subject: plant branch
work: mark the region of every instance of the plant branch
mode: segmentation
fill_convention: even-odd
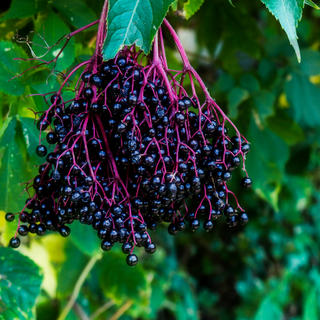
[[[67,304],[60,315],[58,319],[59,320],[64,320],[67,316],[72,308],[80,292],[82,286],[88,275],[94,266],[97,261],[101,258],[101,255],[95,255],[90,259],[88,263],[83,270],[75,286],[71,296]]]
[[[106,311],[112,306],[115,304],[113,300],[109,300],[109,301],[96,310],[90,317],[89,320],[93,320],[95,319],[101,314]]]
[[[120,318],[131,306],[134,303],[132,302],[134,301],[130,300],[128,301],[108,320],[116,320]]]

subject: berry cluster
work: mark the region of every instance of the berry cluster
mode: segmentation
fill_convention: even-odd
[[[212,229],[216,220],[225,214],[227,223],[231,228],[238,223],[245,224],[248,220],[247,214],[241,208],[234,194],[227,188],[227,183],[232,177],[233,170],[240,166],[245,170],[244,164],[245,156],[250,150],[250,145],[210,97],[198,75],[190,65],[180,43],[176,43],[184,61],[184,70],[175,73],[167,68],[161,29],[155,40],[151,59],[145,56],[140,51],[136,52],[135,47],[126,47],[113,59],[103,63],[101,56],[89,61],[77,84],[75,100],[63,101],[62,88],[51,96],[48,110],[41,115],[37,122],[37,127],[40,131],[40,143],[36,150],[37,155],[46,159],[45,163],[39,167],[39,173],[26,188],[30,196],[30,188],[34,188],[35,194],[27,199],[25,207],[19,214],[19,225],[16,233],[24,237],[30,232],[42,236],[47,230],[59,232],[64,238],[70,235],[69,225],[75,221],[92,226],[101,240],[101,248],[105,251],[110,250],[116,242],[122,243],[122,250],[127,256],[127,264],[132,267],[138,263],[138,258],[133,252],[135,246],[144,248],[150,255],[157,250],[149,235],[148,230],[154,231],[160,222],[168,222],[168,234],[175,235],[185,229],[186,221],[193,231],[201,225],[199,217],[203,216],[203,227],[207,232]],[[207,98],[202,104],[198,99],[194,78],[199,84]],[[47,143],[55,146],[52,153],[41,142],[41,135],[45,131]],[[190,77],[191,84],[190,95],[182,84],[186,76]],[[241,182],[242,187],[251,188],[251,179],[246,175]],[[15,249],[21,244],[17,235],[9,243]],[[230,123],[235,133],[229,137],[226,122]],[[14,214],[9,213],[5,216],[8,221],[14,221]],[[173,29],[166,23],[174,39],[178,41]],[[236,206],[230,205],[230,194],[235,200]]]

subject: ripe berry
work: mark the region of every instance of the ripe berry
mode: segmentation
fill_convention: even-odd
[[[19,235],[24,236],[26,236],[28,234],[28,230],[29,231],[27,226],[25,225],[21,225],[18,230]]]
[[[204,222],[203,226],[205,230],[206,231],[208,232],[213,229],[214,224],[213,223],[211,220],[208,220]]]
[[[190,228],[194,231],[198,229],[200,225],[200,221],[197,219],[191,219],[189,222],[189,224]]]
[[[39,157],[43,157],[47,155],[47,148],[43,145],[38,145],[36,149],[36,153]]]
[[[122,248],[122,252],[125,254],[129,254],[131,251],[133,247],[134,246],[130,243],[128,242],[124,242],[126,243],[123,243]]]
[[[11,247],[15,249],[19,247],[20,245],[20,239],[18,237],[14,237],[10,239],[10,243],[9,243]]]
[[[246,189],[250,189],[252,185],[252,181],[251,178],[248,177],[244,177],[241,181],[241,187]]]
[[[68,237],[70,235],[70,231],[71,232],[69,227],[65,226],[60,226],[62,227],[58,227],[60,228],[58,229],[61,236],[64,237]]]
[[[6,221],[11,222],[15,220],[15,216],[11,213],[7,213],[5,216]]]
[[[101,244],[101,248],[103,251],[107,251],[111,250],[114,244],[115,243],[105,240],[104,241],[103,240]]]
[[[153,254],[156,250],[156,246],[155,244],[151,242],[152,243],[147,243],[147,245],[145,247],[145,251],[149,254]]]
[[[126,257],[126,261],[127,265],[132,267],[136,265],[137,265],[138,261],[138,257],[134,254],[130,254]]]
[[[240,223],[243,225],[247,224],[249,220],[249,219],[246,212],[242,212],[240,215]]]

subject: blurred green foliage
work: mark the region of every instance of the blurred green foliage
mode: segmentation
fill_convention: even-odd
[[[187,21],[178,15],[183,6],[175,2],[177,12],[170,11],[168,19],[178,31],[185,45],[192,63],[203,78],[212,95],[251,143],[251,151],[247,157],[246,167],[254,183],[252,191],[241,191],[234,179],[232,187],[251,219],[247,226],[229,229],[221,220],[209,234],[199,229],[195,234],[188,230],[173,239],[163,226],[152,236],[158,248],[155,255],[148,256],[139,251],[140,263],[133,269],[126,266],[124,256],[118,247],[100,257],[99,240],[88,228],[74,224],[71,235],[67,240],[51,233],[40,239],[33,236],[26,238],[18,251],[32,259],[43,271],[44,275],[35,313],[38,320],[53,320],[58,318],[89,263],[96,260],[85,279],[74,306],[66,319],[161,319],[171,320],[222,319],[227,320],[268,319],[313,320],[319,319],[320,295],[320,238],[319,234],[320,224],[320,146],[320,59],[318,31],[320,26],[320,13],[310,7],[305,7],[304,16],[297,29],[302,60],[299,64],[285,34],[278,23],[259,1],[233,1],[234,7],[226,0],[206,0],[195,15]],[[18,198],[24,187],[17,183],[30,180],[36,173],[39,162],[34,151],[38,141],[38,131],[33,125],[34,113],[30,110],[41,111],[46,107],[42,97],[27,95],[55,91],[61,79],[46,66],[32,70],[9,82],[7,80],[33,66],[35,62],[13,61],[16,57],[31,57],[29,48],[12,40],[17,28],[20,36],[25,36],[31,31],[38,31],[51,46],[63,35],[97,19],[102,6],[102,0],[25,1],[13,0],[11,9],[3,8],[0,23],[0,94],[1,106],[0,129],[0,220],[1,244],[6,247],[17,226],[5,223],[4,212],[18,212],[24,205],[24,196]],[[33,319],[30,301],[22,299],[26,310],[16,316],[5,314],[7,307],[16,308],[17,296],[35,298],[41,277],[37,268],[28,260],[17,253],[5,253],[6,248],[0,248],[0,319]],[[56,69],[62,71],[86,59],[94,50],[96,26],[75,36],[58,62]],[[14,280],[23,292],[9,292],[8,271],[12,268],[16,268],[18,263],[25,267],[14,272]],[[169,65],[179,68],[174,46],[168,37],[166,44]],[[41,38],[30,33],[32,41],[43,45]],[[32,45],[38,56],[45,49]],[[51,59],[58,47],[54,47],[46,58]]]

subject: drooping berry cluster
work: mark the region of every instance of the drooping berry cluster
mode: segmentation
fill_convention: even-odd
[[[176,35],[170,25],[165,21],[180,51],[184,65],[182,72],[169,70],[166,61],[161,30],[155,39],[151,59],[145,56],[134,47],[122,49],[114,59],[104,63],[100,55],[80,65],[70,72],[69,76],[81,67],[87,65],[76,86],[76,95],[73,101],[63,101],[62,89],[68,80],[67,76],[60,90],[51,96],[48,110],[41,115],[36,124],[41,133],[46,132],[46,141],[55,147],[53,152],[48,153],[47,148],[40,142],[36,150],[37,156],[46,157],[46,162],[39,167],[39,173],[26,188],[30,196],[30,188],[34,188],[35,194],[26,200],[26,205],[19,214],[18,235],[25,236],[30,232],[42,236],[47,230],[58,231],[64,238],[70,235],[69,225],[75,221],[92,226],[101,240],[101,248],[105,251],[110,250],[116,242],[122,243],[122,250],[127,256],[127,265],[134,266],[139,260],[133,252],[135,246],[145,248],[146,253],[155,253],[156,247],[149,235],[148,230],[154,231],[161,222],[169,222],[168,231],[172,236],[185,229],[185,220],[193,231],[200,227],[200,216],[204,216],[203,226],[206,231],[213,229],[214,221],[223,215],[227,217],[227,223],[231,228],[238,223],[245,224],[248,220],[247,214],[241,208],[234,194],[228,189],[227,182],[231,179],[233,170],[241,165],[245,172],[244,160],[251,147],[209,95],[202,81],[190,64]],[[205,101],[199,101],[196,90],[195,79],[205,95]],[[244,188],[251,188],[251,179],[246,175],[241,182]],[[13,248],[19,247],[20,241],[17,235],[9,241]],[[190,94],[183,85],[186,75],[191,79]],[[14,215],[10,212],[6,216],[8,221],[14,221]],[[229,137],[227,123],[235,133]],[[236,207],[230,204],[230,194],[234,200]]]

